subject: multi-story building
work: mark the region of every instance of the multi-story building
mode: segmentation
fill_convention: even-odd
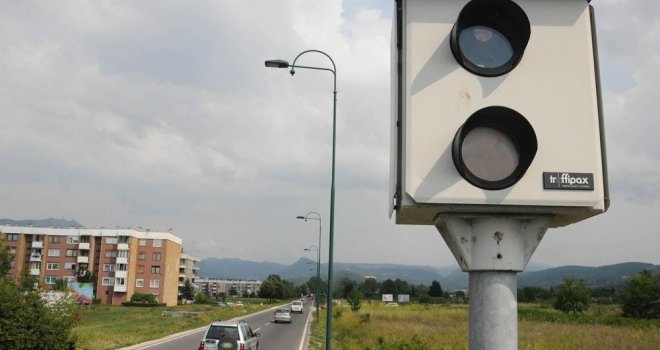
[[[258,280],[221,279],[219,278],[196,278],[194,281],[197,287],[211,297],[217,297],[223,294],[228,296],[233,294],[238,296],[251,295],[257,295],[259,291],[262,281]]]
[[[198,276],[199,268],[197,264],[200,260],[199,258],[183,253],[181,253],[179,261],[179,268],[178,287],[179,291],[178,295],[181,296],[182,294],[182,288],[184,287],[186,280],[190,280],[191,284]],[[193,288],[197,289],[193,283]]]
[[[57,279],[74,281],[88,272],[97,274],[95,297],[105,304],[117,305],[129,300],[135,292],[150,293],[156,296],[158,302],[176,306],[177,300],[179,268],[182,240],[171,232],[157,232],[141,229],[73,228],[64,228],[0,225],[0,235],[14,257],[10,273],[17,277],[25,268],[46,287],[54,285]]]

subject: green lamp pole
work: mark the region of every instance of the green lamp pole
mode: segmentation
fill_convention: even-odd
[[[332,334],[332,316],[333,304],[332,296],[333,258],[334,224],[335,190],[335,163],[336,129],[336,112],[337,98],[336,67],[334,62],[330,56],[323,51],[315,50],[306,50],[297,55],[291,64],[284,60],[269,60],[265,61],[265,66],[272,68],[291,68],[290,72],[291,76],[295,74],[295,68],[299,68],[328,71],[332,73],[334,82],[333,87],[333,122],[332,145],[332,166],[331,183],[330,206],[329,241],[328,270],[327,316],[326,321],[326,350],[331,350]],[[309,52],[319,53],[327,57],[330,61],[332,65],[332,69],[319,67],[295,65],[298,58]]]
[[[321,232],[322,224],[321,215],[316,212],[310,212],[303,216],[297,216],[297,219],[302,219],[306,221],[311,220],[319,220],[319,231],[318,246],[316,247],[317,253],[317,267],[316,286],[315,284],[316,290],[315,303],[317,315],[317,319],[319,319],[320,311],[319,312],[320,306],[319,304],[320,300],[320,265],[321,259],[320,255],[321,249]],[[318,217],[309,217],[310,214],[314,214]],[[310,249],[304,249],[308,251]]]

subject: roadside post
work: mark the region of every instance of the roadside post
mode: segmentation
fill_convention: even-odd
[[[396,224],[435,225],[463,271],[469,272],[469,349],[511,350],[518,348],[517,295],[517,273],[523,271],[547,230],[578,222],[607,211],[609,200],[604,130],[593,7],[585,0],[396,0],[392,39],[390,215],[396,213]]]

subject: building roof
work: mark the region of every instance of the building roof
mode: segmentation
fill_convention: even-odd
[[[169,240],[182,246],[183,240],[171,232],[164,232],[152,231],[147,229],[119,228],[72,228],[40,227],[26,226],[0,225],[0,232],[7,233],[30,234],[50,235],[69,236],[96,236],[111,237],[126,236],[135,237],[141,239],[158,239]]]

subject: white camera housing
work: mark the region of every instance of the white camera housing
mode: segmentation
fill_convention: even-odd
[[[604,136],[593,9],[586,0],[513,0],[524,12],[529,22],[529,38],[523,55],[512,70],[499,76],[482,76],[470,71],[460,64],[452,53],[452,31],[462,10],[471,1],[461,0],[398,0],[395,11],[392,42],[392,125],[390,191],[391,199],[390,214],[396,210],[396,224],[419,224],[432,225],[439,214],[518,214],[547,215],[551,217],[550,227],[564,226],[606,211],[609,205]],[[535,132],[537,148],[532,161],[517,182],[503,189],[483,189],[469,182],[458,170],[452,155],[452,145],[458,131],[475,112],[492,106],[505,107],[523,115]]]

